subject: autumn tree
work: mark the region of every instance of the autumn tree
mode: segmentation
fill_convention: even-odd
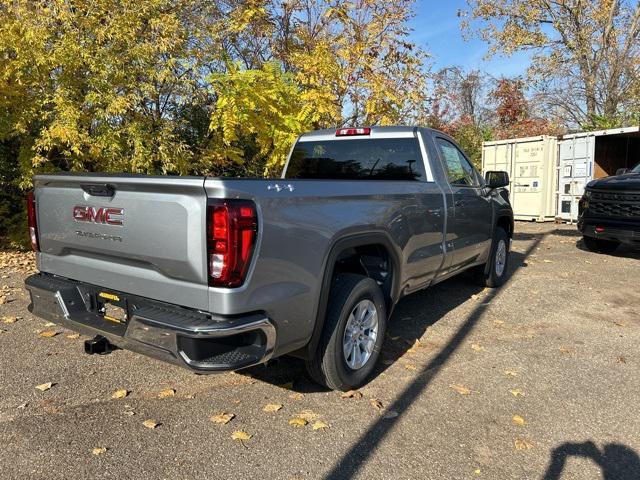
[[[532,62],[527,76],[538,89],[541,97],[553,113],[558,113],[572,126],[593,127],[601,124],[612,125],[624,122],[637,113],[640,76],[640,3],[627,0],[597,0],[593,1],[575,0],[468,0],[470,11],[464,13],[463,27],[470,33],[477,32],[490,46],[490,53],[510,55],[520,50],[532,53]]]
[[[555,122],[532,114],[530,103],[525,96],[524,83],[520,78],[511,79],[507,78],[501,78],[496,81],[495,88],[489,93],[489,100],[495,109],[495,118],[492,125],[492,138],[501,139],[536,136],[541,135],[557,135],[563,132],[562,127]]]
[[[475,165],[479,167],[481,162],[482,150],[482,143],[490,138],[491,133],[489,125],[492,113],[487,104],[487,95],[492,81],[489,76],[477,70],[467,71],[459,67],[448,67],[440,70],[434,74],[432,78],[430,108],[426,121],[427,125],[445,132],[454,137]]]

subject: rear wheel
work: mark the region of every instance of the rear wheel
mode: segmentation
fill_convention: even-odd
[[[612,253],[620,246],[620,242],[610,240],[600,239],[588,236],[583,236],[583,241],[585,245],[590,251],[598,253],[603,253],[607,254]]]
[[[311,376],[315,381],[332,389],[344,391],[357,388],[366,382],[372,372],[379,357],[385,334],[387,321],[385,304],[383,294],[375,281],[365,276],[352,274],[340,274],[332,285],[329,304],[321,338],[314,357],[307,362],[307,368]]]

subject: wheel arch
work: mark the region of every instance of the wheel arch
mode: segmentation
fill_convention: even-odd
[[[326,260],[321,285],[313,332],[311,337],[306,346],[291,354],[298,357],[307,359],[313,356],[317,348],[324,325],[328,305],[331,286],[335,274],[340,271],[339,262],[346,257],[350,258],[351,252],[362,252],[371,247],[382,248],[390,264],[391,280],[388,292],[383,291],[389,317],[392,309],[399,297],[400,275],[400,256],[394,247],[394,243],[386,232],[369,232],[349,235],[340,238],[333,242]]]

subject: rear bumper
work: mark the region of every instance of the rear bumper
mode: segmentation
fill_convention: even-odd
[[[39,273],[26,278],[25,285],[31,296],[30,313],[88,336],[103,335],[114,345],[195,370],[202,373],[240,369],[268,361],[273,353],[276,339],[276,329],[265,315],[259,313],[230,317],[220,317],[206,313],[106,289],[47,274]],[[126,322],[107,321],[99,311],[101,307],[99,292],[105,292],[117,299],[126,313]]]

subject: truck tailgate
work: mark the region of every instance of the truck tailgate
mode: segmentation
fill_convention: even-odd
[[[156,177],[132,175],[47,175],[35,177],[35,188],[40,246],[41,252],[38,256],[39,270],[95,285],[189,307],[207,309],[208,303],[206,248],[206,196],[203,177]]]

